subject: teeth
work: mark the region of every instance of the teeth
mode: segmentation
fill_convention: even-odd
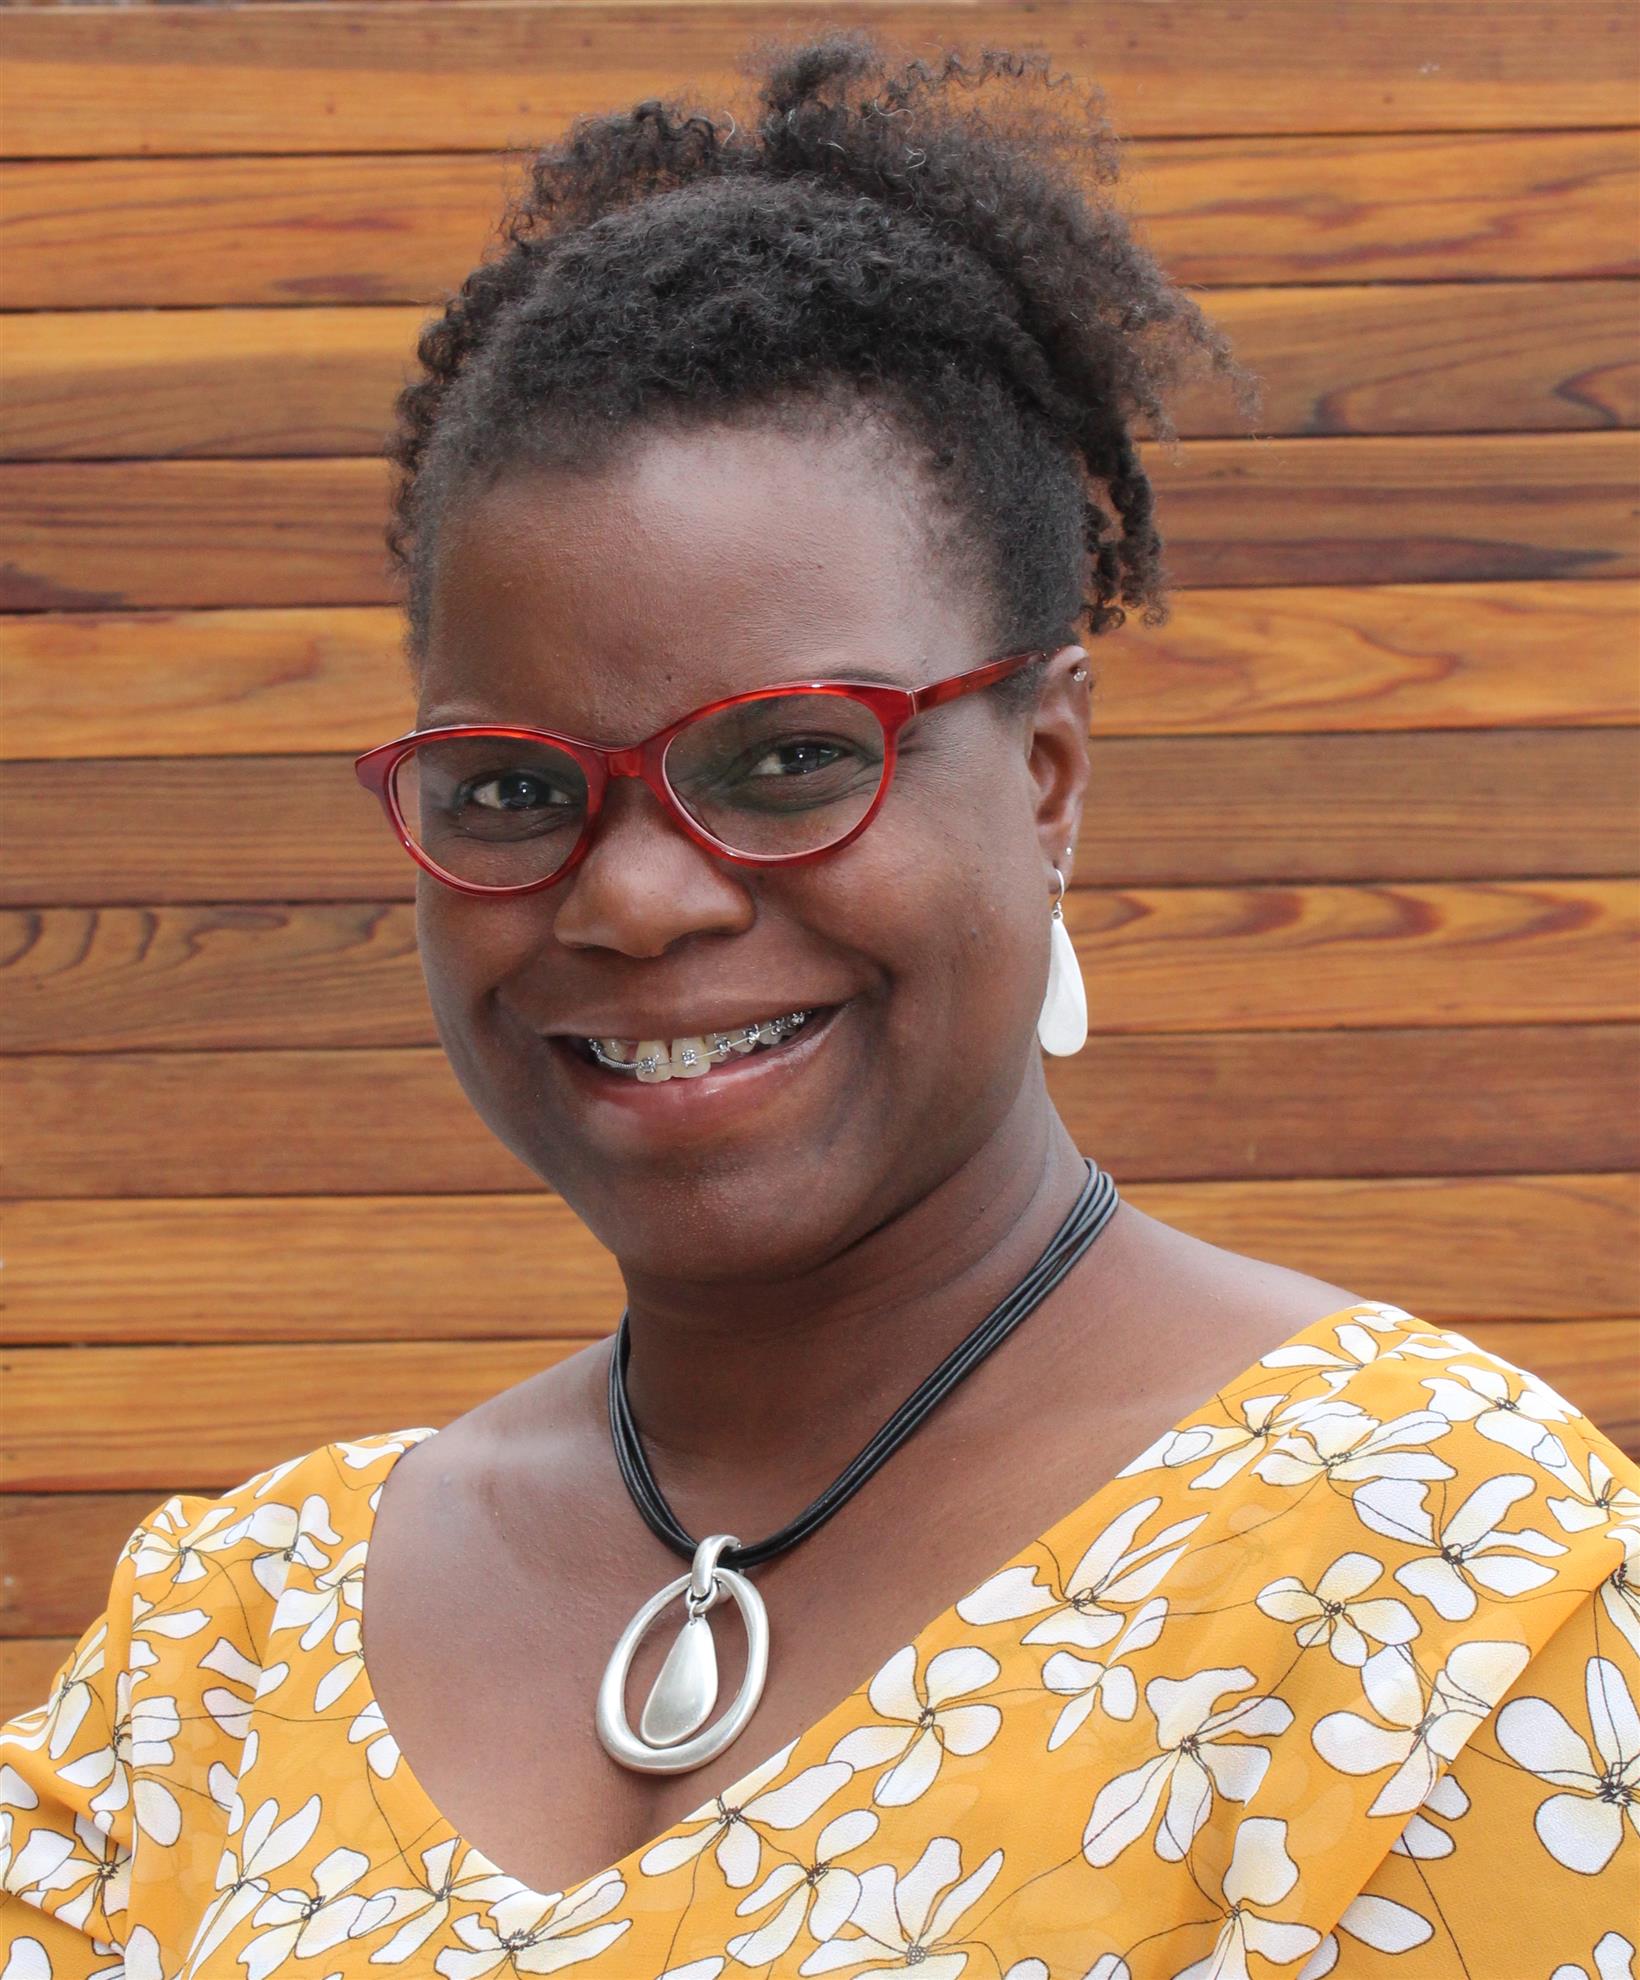
[[[639,1040],[636,1046],[637,1079],[644,1083],[663,1083],[673,1077],[667,1041],[657,1039]]]
[[[709,1068],[711,1061],[704,1037],[695,1036],[675,1039],[672,1046],[671,1059],[674,1077],[693,1078],[702,1076]]]
[[[700,1078],[716,1064],[786,1040],[806,1023],[810,1012],[796,1011],[744,1026],[667,1040],[655,1038],[634,1041],[611,1038],[586,1040],[596,1060],[608,1068],[632,1071],[641,1083],[661,1083],[671,1078]]]

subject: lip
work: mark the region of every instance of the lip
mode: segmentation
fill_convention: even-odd
[[[581,1057],[570,1040],[583,1034],[537,1034],[576,1100],[578,1113],[592,1135],[634,1151],[679,1145],[698,1138],[711,1138],[749,1120],[776,1103],[783,1090],[802,1077],[811,1062],[833,1040],[848,1004],[833,1005],[783,1046],[723,1062],[699,1076],[649,1083],[604,1072]]]

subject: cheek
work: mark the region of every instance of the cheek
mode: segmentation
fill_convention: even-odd
[[[909,1066],[927,1061],[949,1079],[951,1040],[973,1066],[1014,1058],[1018,1041],[1032,1033],[1046,983],[1050,889],[1042,877],[1040,852],[1028,811],[1004,830],[988,829],[984,811],[930,806],[922,817],[905,808],[891,827],[887,819],[828,872],[818,868],[803,918],[828,942],[864,955],[888,993],[885,1017],[897,1055]],[[1002,792],[988,819],[1005,811],[1009,794]],[[929,1038],[947,1042],[930,1056]]]
[[[463,895],[421,873],[416,896],[416,933],[424,979],[435,1017],[455,1019],[541,945],[544,911],[539,900],[529,896],[519,901],[486,901]]]

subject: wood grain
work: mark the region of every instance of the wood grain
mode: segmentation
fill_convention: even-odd
[[[860,24],[926,53],[948,42],[1047,46],[1056,65],[1109,91],[1124,130],[1139,132],[1443,129],[1622,124],[1633,121],[1634,7],[1578,0],[1478,9],[1449,0],[1378,0],[1370,7],[1318,10],[1307,0],[1256,0],[1229,13],[1203,0],[1133,6],[1040,0],[1033,4],[772,6],[767,4],[510,6],[419,4],[415,35],[405,35],[395,8],[354,4],[221,10],[149,5],[116,13],[118,59],[109,59],[109,8],[79,7],[7,13],[2,46],[14,76],[6,145],[18,155],[490,148],[655,91],[688,91],[710,105],[741,95],[736,59],[755,35],[795,34],[819,23]]]
[[[325,1442],[448,1420],[577,1350],[574,1341],[488,1341],[192,1347],[9,1348],[0,1355],[0,1368],[14,1401],[0,1430],[0,1491],[165,1491],[169,1480],[183,1476],[221,1487]],[[1457,1329],[1510,1360],[1529,1354],[1533,1370],[1625,1448],[1640,1444],[1640,1413],[1632,1390],[1637,1321],[1624,1317],[1537,1325],[1502,1322]]]
[[[1388,1030],[1091,1037],[1082,1054],[1049,1067],[1049,1089],[1072,1135],[1121,1181],[1622,1170],[1640,1167],[1640,1109],[1617,1103],[1636,1091],[1638,1030],[1627,1024]],[[514,1191],[532,1186],[533,1172],[486,1130],[437,1047],[400,1050],[118,1053],[0,1059],[0,1102],[10,1123],[2,1194],[9,1197],[372,1194]]]
[[[74,1637],[25,1640],[0,1640],[0,1724],[45,1702],[51,1681],[74,1645]],[[102,1597],[106,1603],[106,1586]]]
[[[1633,576],[1640,571],[1635,489],[1640,440],[1627,431],[1569,434],[1187,441],[1143,451],[1163,520],[1170,576],[1178,585],[1284,585]],[[0,464],[0,606],[11,610],[385,603],[395,596],[381,535],[388,516],[390,472],[385,460],[156,461],[139,478],[117,463],[61,461]]]
[[[221,1486],[322,1443],[423,1422],[441,1424],[573,1353],[579,1342],[501,1341],[350,1343],[198,1348],[6,1349],[0,1367],[10,1401],[0,1432],[0,1490],[157,1489],[178,1475]]]
[[[0,227],[7,242],[9,306],[30,310],[285,304],[439,303],[495,245],[507,200],[523,187],[529,152],[555,132],[520,130],[513,152],[45,159],[11,164],[0,187]],[[1639,146],[1632,130],[1148,138],[1129,144],[1119,198],[1175,281],[1200,287],[1362,282],[1587,279],[1631,274],[1640,263],[1632,223]]]
[[[1112,738],[1098,741],[1075,867],[1089,882],[1108,887],[1287,885],[1621,877],[1632,871],[1640,763],[1627,730],[1596,728],[1367,734]],[[417,869],[355,777],[346,757],[54,761],[12,766],[0,784],[0,901],[9,906],[157,906],[193,902],[387,901],[413,899]]]
[[[1403,1305],[1538,1373],[1640,1456],[1640,1063],[1635,950],[1640,701],[1640,375],[1634,340],[1638,0],[1376,0],[1372,7],[1195,0],[967,0],[958,8],[868,0],[782,11],[765,0],[531,4],[388,4],[37,6],[0,3],[6,98],[7,433],[0,440],[1,978],[7,1283],[0,1319],[0,1718],[40,1700],[74,1636],[100,1609],[125,1536],[178,1482],[206,1493],[331,1437],[451,1417],[606,1331],[622,1297],[616,1265],[570,1209],[489,1133],[436,1045],[414,952],[413,870],[352,778],[351,756],[415,720],[385,544],[392,407],[428,315],[488,251],[532,149],[592,113],[661,93],[745,106],[735,62],[756,36],[860,22],[904,49],[1043,47],[1080,92],[1099,81],[1126,143],[1117,203],[1265,384],[1256,430],[1210,377],[1184,383],[1174,452],[1145,439],[1175,603],[1166,627],[1129,626],[1096,646],[1093,791],[1068,911],[1094,990],[1095,1038],[1049,1076],[1065,1120],[1138,1208],[1214,1243]]]
[[[1075,889],[1065,915],[1096,996],[1101,1033],[1432,1025],[1590,1022],[1640,1018],[1640,894],[1628,880],[1236,888]],[[0,910],[0,1050],[92,1052],[434,1044],[437,1038],[417,952],[414,910],[406,903],[384,902]]]
[[[1249,735],[1640,724],[1640,585],[1549,580],[1403,585],[1204,588],[1173,593],[1167,626],[1127,626],[1093,645],[1094,735]],[[402,619],[390,606],[20,614],[0,619],[0,760],[346,753],[414,726],[415,696],[400,648]]]
[[[1257,430],[1266,435],[1360,435],[1589,429],[1640,424],[1640,364],[1635,350],[1632,285],[1620,280],[1222,289],[1196,297],[1264,386]],[[7,325],[7,417],[0,458],[27,460],[376,454],[393,423],[393,397],[413,368],[421,310],[384,305],[352,307],[43,311],[15,316]],[[1194,380],[1174,406],[1177,430],[1186,436],[1239,435],[1247,423],[1217,383]]]
[[[616,1263],[560,1199],[538,1185],[530,1192],[460,1195],[45,1199],[7,1206],[7,1289],[0,1338],[17,1345],[238,1343],[339,1340],[589,1336],[606,1330],[624,1295]],[[1640,1176],[1619,1172],[1122,1183],[1122,1195],[1139,1210],[1211,1243],[1390,1300],[1441,1324],[1464,1318],[1553,1321],[1640,1312]],[[472,1298],[472,1261],[484,1259],[484,1300]]]

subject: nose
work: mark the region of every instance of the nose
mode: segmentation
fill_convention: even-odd
[[[683,937],[696,934],[733,934],[749,928],[756,917],[753,899],[728,863],[716,858],[689,838],[639,777],[620,778],[610,783],[591,844],[577,867],[562,884],[554,924],[555,939],[569,948],[607,948],[637,958],[657,957]]]

